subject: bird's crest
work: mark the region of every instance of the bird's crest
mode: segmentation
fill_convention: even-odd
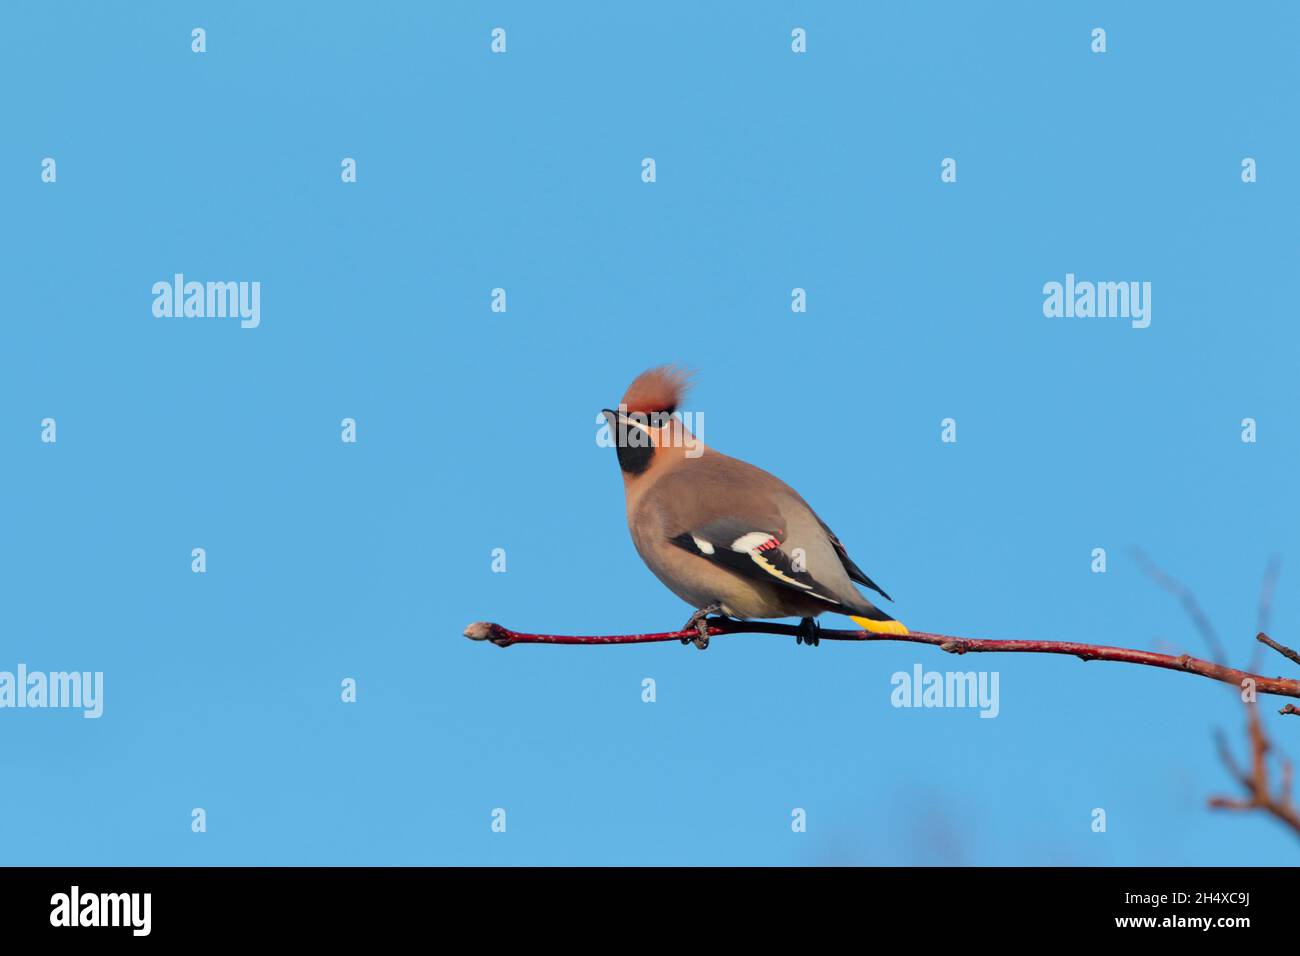
[[[630,412],[640,412],[648,415],[655,412],[673,413],[678,408],[691,383],[689,372],[676,366],[664,365],[647,370],[637,377],[628,388],[621,403]]]

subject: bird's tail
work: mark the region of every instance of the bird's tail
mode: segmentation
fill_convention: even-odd
[[[860,615],[849,615],[851,620],[870,633],[886,635],[906,635],[910,632],[903,624],[872,605],[867,606],[871,609]]]

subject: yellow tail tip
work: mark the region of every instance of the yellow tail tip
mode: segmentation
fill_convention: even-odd
[[[906,635],[910,632],[901,622],[894,620],[876,621],[857,616],[850,616],[851,620],[870,633],[892,635]]]

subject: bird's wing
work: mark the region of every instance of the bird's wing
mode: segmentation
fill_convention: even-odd
[[[875,591],[892,602],[892,598],[878,585],[863,572],[849,556],[845,548],[838,538],[826,524],[818,517],[818,522],[828,538],[850,578],[858,583]]]
[[[827,603],[828,607],[845,607],[844,602],[832,595],[831,589],[823,586],[807,570],[805,557],[784,548],[785,535],[782,529],[769,525],[755,529],[752,522],[736,518],[724,517],[672,537],[672,543],[685,550],[751,580],[781,586]]]

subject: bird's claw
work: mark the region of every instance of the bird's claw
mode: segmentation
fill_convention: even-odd
[[[698,649],[705,650],[709,645],[709,630],[708,615],[721,611],[721,607],[718,603],[695,611],[681,630],[686,631],[694,630],[698,632],[693,636],[685,636],[680,639],[683,645],[693,642]]]
[[[820,640],[820,627],[813,618],[803,618],[800,623],[798,632],[796,634],[796,644],[807,644],[814,647],[819,646]]]

